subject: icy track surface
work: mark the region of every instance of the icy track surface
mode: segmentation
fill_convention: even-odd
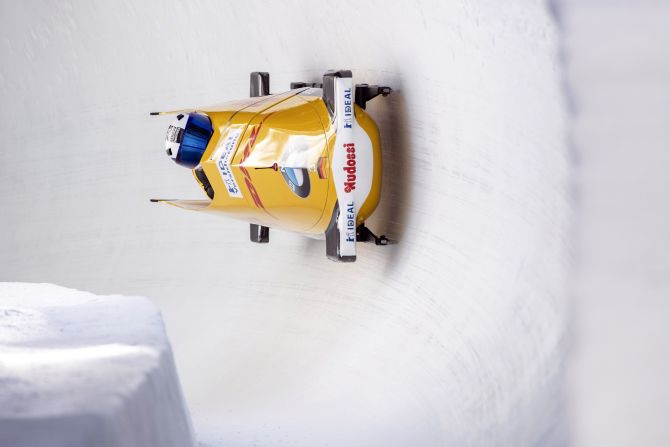
[[[563,443],[561,374],[566,346],[566,270],[569,266],[569,168],[558,54],[558,30],[542,1],[453,1],[411,3],[347,1],[229,2],[3,2],[0,8],[0,93],[3,105],[0,111],[0,280],[53,282],[94,292],[149,296],[161,309],[173,344],[179,373],[203,445],[553,446]],[[148,116],[149,111],[203,105],[247,96],[249,71],[270,71],[272,92],[287,90],[290,81],[317,81],[328,68],[351,68],[356,81],[390,85],[396,93],[373,101],[368,109],[381,128],[385,163],[382,203],[368,226],[401,242],[393,247],[361,246],[357,263],[349,266],[327,261],[323,242],[273,230],[269,245],[251,245],[246,223],[150,204],[148,198],[204,198],[190,172],[169,161],[162,144],[170,118]]]
[[[47,284],[0,283],[0,445],[9,447],[162,446],[193,446],[193,436],[189,417],[185,409],[172,355],[160,315],[155,307],[143,297],[99,296]]]

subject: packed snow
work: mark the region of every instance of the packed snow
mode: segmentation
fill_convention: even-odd
[[[194,445],[190,417],[185,406],[171,351],[159,311],[145,298],[117,296],[99,296],[48,284],[0,283],[0,446],[15,447],[70,447],[185,446]]]

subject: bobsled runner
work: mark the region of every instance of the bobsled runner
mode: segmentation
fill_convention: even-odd
[[[381,195],[382,165],[380,135],[376,124],[366,112],[366,103],[377,96],[391,94],[391,88],[364,84],[353,85],[350,70],[327,71],[321,83],[292,82],[288,92],[270,95],[270,80],[268,72],[252,72],[250,78],[250,98],[208,107],[167,112],[155,112],[151,115],[176,114],[166,136],[166,152],[177,164],[189,168],[207,196],[207,200],[174,200],[152,199],[190,210],[224,213],[250,223],[250,240],[259,243],[268,243],[270,228],[278,228],[325,238],[327,258],[338,261],[351,262],[356,260],[356,242],[373,242],[380,246],[392,242],[384,236],[375,236],[364,224],[377,206]]]

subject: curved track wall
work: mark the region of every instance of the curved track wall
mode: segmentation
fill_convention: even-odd
[[[3,3],[0,32],[2,106],[0,117],[1,280],[50,282],[100,293],[147,295],[162,308],[197,429],[208,439],[234,444],[293,445],[551,445],[562,442],[561,380],[566,320],[565,270],[568,265],[569,171],[555,25],[542,2],[526,1],[509,4],[485,0],[396,4],[385,2],[149,2]],[[391,97],[375,99],[369,108],[383,132],[385,175],[382,202],[369,227],[401,241],[394,247],[362,246],[355,265],[339,265],[326,260],[324,243],[275,230],[267,247],[249,244],[245,223],[149,204],[149,197],[201,198],[191,174],[171,162],[161,149],[168,118],[149,118],[148,111],[205,104],[248,95],[248,72],[270,70],[272,91],[282,91],[293,80],[316,81],[327,68],[352,68],[356,82],[385,83],[397,90]]]

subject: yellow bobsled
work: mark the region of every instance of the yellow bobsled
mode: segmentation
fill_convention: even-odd
[[[269,74],[260,72],[251,73],[250,99],[226,102],[217,106],[153,114],[177,113],[176,120],[169,126],[166,141],[166,152],[175,162],[190,169],[208,197],[208,200],[151,200],[167,203],[190,210],[223,213],[250,223],[250,237],[253,242],[268,242],[270,227],[325,237],[327,257],[339,261],[356,261],[356,241],[374,241],[381,246],[391,242],[384,236],[376,237],[363,223],[374,211],[380,199],[382,174],[381,142],[378,127],[365,110],[366,102],[380,94],[387,96],[391,88],[361,84],[353,85],[350,71],[327,72],[320,84],[292,83],[290,92],[269,95]]]

